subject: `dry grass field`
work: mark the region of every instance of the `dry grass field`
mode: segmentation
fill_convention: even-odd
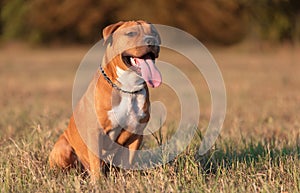
[[[189,77],[194,85],[200,85],[196,89],[199,96],[201,111],[199,131],[187,149],[173,161],[157,168],[141,171],[112,170],[95,185],[90,184],[89,178],[75,169],[66,173],[49,170],[47,163],[48,155],[56,139],[66,126],[72,111],[72,86],[77,68],[89,47],[53,47],[49,48],[31,47],[16,43],[12,43],[0,46],[0,178],[0,192],[300,192],[300,56],[300,48],[287,46],[269,46],[257,44],[243,44],[228,48],[212,47],[209,50],[215,58],[223,74],[227,92],[227,111],[225,123],[216,144],[207,155],[199,157],[196,152],[201,140],[201,134],[206,128],[210,113],[210,97],[205,82],[199,73],[195,73],[192,66],[184,63],[170,55],[175,61],[179,62],[180,67]],[[178,104],[176,100],[169,100],[173,92],[166,92],[169,88],[163,86],[157,90],[151,90],[152,98],[161,100],[168,108],[168,116],[167,124],[163,129],[168,130],[176,125]],[[149,136],[144,143],[155,143],[154,137]],[[162,132],[164,141],[168,132]]]

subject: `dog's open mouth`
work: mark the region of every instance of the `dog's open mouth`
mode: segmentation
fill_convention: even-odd
[[[153,52],[149,52],[140,57],[130,56],[126,55],[122,55],[122,59],[123,61],[127,66],[128,67],[134,71],[139,75],[152,87],[157,87],[161,84],[161,80],[162,81],[160,72],[158,70],[155,65],[155,55]]]
[[[126,65],[128,67],[136,72],[140,75],[141,75],[141,62],[146,60],[151,59],[154,64],[155,62],[155,54],[153,52],[149,52],[140,57],[130,56],[122,56],[123,61]]]

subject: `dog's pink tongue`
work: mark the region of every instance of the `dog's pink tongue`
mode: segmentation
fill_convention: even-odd
[[[154,88],[159,86],[161,84],[162,80],[161,74],[160,73],[156,67],[152,59],[148,58],[144,59],[136,58],[136,62],[141,69],[141,73],[143,78],[147,83],[149,85]]]

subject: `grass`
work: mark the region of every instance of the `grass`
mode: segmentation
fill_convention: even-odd
[[[49,170],[47,162],[48,156],[55,141],[66,126],[71,112],[71,94],[72,84],[77,66],[88,48],[30,48],[17,44],[2,46],[0,54],[0,76],[1,86],[0,107],[0,192],[182,192],[300,192],[300,130],[299,117],[300,105],[299,100],[300,92],[298,88],[300,81],[298,74],[300,66],[296,61],[300,61],[298,48],[282,47],[274,49],[264,49],[257,51],[255,46],[251,47],[215,48],[212,52],[219,64],[224,76],[228,98],[228,106],[226,120],[222,131],[214,147],[205,156],[198,156],[197,151],[210,114],[209,95],[205,95],[205,86],[199,88],[202,119],[200,121],[198,133],[186,150],[169,163],[156,168],[142,171],[132,171],[111,169],[107,177],[102,177],[96,185],[91,184],[88,177],[77,169],[66,172]],[[166,126],[162,128],[162,134],[157,133],[146,138],[145,144],[152,145],[166,140],[172,132],[168,131],[176,124],[172,113],[167,112],[170,117]],[[164,100],[169,112],[176,110],[177,106],[169,100]],[[153,99],[161,97],[161,91],[151,90]],[[191,77],[193,84],[202,81],[196,74]],[[185,65],[186,73],[194,71]]]

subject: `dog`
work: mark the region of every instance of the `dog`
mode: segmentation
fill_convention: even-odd
[[[114,157],[120,156],[116,162],[120,163],[131,164],[133,163],[135,151],[140,147],[143,137],[143,131],[150,117],[149,110],[150,106],[148,86],[155,88],[159,86],[162,82],[161,74],[155,64],[155,60],[159,55],[161,40],[157,30],[152,24],[141,20],[135,21],[120,22],[110,25],[103,29],[103,37],[106,50],[100,66],[85,93],[78,103],[73,113],[67,128],[59,138],[55,144],[49,156],[49,163],[51,168],[58,167],[64,169],[72,167],[78,160],[89,173],[92,181],[98,180],[101,174],[101,170],[105,165],[105,152],[113,152]],[[114,150],[122,147],[129,151],[122,151]]]

